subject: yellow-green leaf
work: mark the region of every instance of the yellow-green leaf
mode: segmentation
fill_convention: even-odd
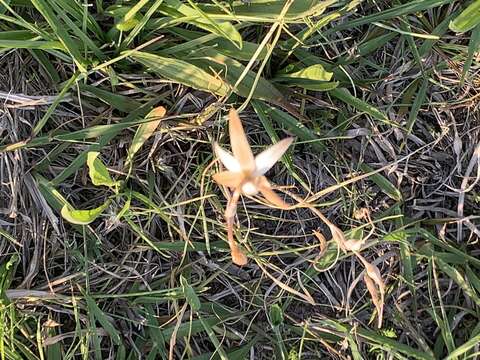
[[[62,217],[69,222],[73,224],[82,225],[87,225],[92,222],[105,210],[108,205],[108,202],[96,208],[85,210],[78,210],[74,209],[71,205],[66,204],[62,207],[61,212]]]
[[[91,151],[93,152],[88,152],[87,157],[87,165],[89,169],[89,175],[92,182],[95,186],[99,186],[103,185],[111,187],[116,186],[118,183],[111,178],[107,168],[98,157],[99,152],[95,152]]]
[[[449,28],[453,31],[461,33],[466,32],[472,29],[476,26],[480,24],[480,0],[475,0],[449,24]]]
[[[127,163],[130,163],[134,155],[142,146],[145,142],[155,131],[162,120],[166,113],[166,108],[159,106],[151,111],[146,117],[148,121],[140,125],[137,130],[135,134],[131,145],[128,151]]]
[[[139,23],[139,19],[136,17],[126,20],[122,20],[116,23],[115,26],[117,29],[124,32],[128,31],[132,29]]]
[[[284,78],[303,79],[319,81],[330,81],[333,75],[333,73],[325,70],[321,64],[314,64],[316,65],[309,66],[298,71],[283,74],[279,75],[280,78]]]

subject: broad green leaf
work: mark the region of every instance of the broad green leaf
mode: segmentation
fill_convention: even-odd
[[[333,75],[333,73],[325,70],[321,64],[316,64],[290,73],[288,68],[276,76],[274,80],[283,82],[287,85],[299,86],[308,90],[319,91],[327,91],[335,89],[339,84],[339,82],[329,82]]]
[[[306,79],[291,79],[285,78],[287,79],[280,79],[284,81],[284,85],[289,86],[297,86],[303,88],[307,90],[318,91],[330,91],[337,88],[339,84],[339,81],[327,82],[314,81]]]
[[[135,134],[131,145],[128,151],[127,163],[130,163],[133,158],[134,154],[140,149],[145,142],[155,131],[162,120],[166,113],[166,109],[161,106],[154,109],[146,116],[147,122],[141,124],[138,128]]]
[[[31,32],[32,31],[22,30],[14,30],[10,31],[4,31],[0,32],[0,40],[30,40],[36,36],[37,35]]]
[[[215,34],[209,34],[205,35],[203,32],[188,30],[177,26],[167,30],[173,34],[187,41],[179,44],[162,49],[162,54],[168,54],[168,55],[191,50],[200,49],[203,47],[210,47],[226,56],[239,60],[248,61],[252,58],[259,47],[259,44],[247,41],[243,41],[242,49],[239,49],[229,41]],[[268,52],[266,48],[262,48],[259,55],[257,56],[257,60],[263,60]]]
[[[201,8],[213,18],[231,18],[245,21],[264,22],[271,22],[277,20],[285,7],[286,0],[263,0],[261,1],[237,1],[233,2],[233,15],[227,14],[220,8],[213,4],[202,4]],[[318,17],[326,10],[328,6],[332,5],[338,2],[337,0],[302,0],[300,1],[293,1],[286,14],[284,20],[286,22],[299,22],[304,23],[304,19],[310,17]]]
[[[0,39],[0,49],[33,49],[50,50],[54,50],[56,49],[61,50],[65,49],[61,42],[57,41],[52,41],[30,40],[4,40]]]
[[[253,88],[254,89],[252,98],[265,101],[279,106],[294,114],[291,105],[285,100],[281,92],[269,81],[261,77],[256,81],[257,74],[249,69],[246,75],[233,91],[243,97],[248,97]],[[221,76],[224,77],[225,81],[233,87],[246,68],[242,63],[226,56],[225,56],[213,49],[202,49],[191,53],[206,59],[192,60],[192,62],[205,69],[212,69]]]
[[[270,319],[271,323],[273,327],[277,327],[279,326],[283,323],[284,319],[283,312],[282,308],[277,304],[275,304],[270,307],[270,313],[269,311]]]
[[[282,78],[304,79],[320,81],[330,81],[333,75],[333,73],[325,70],[321,64],[315,64],[299,70],[294,72],[289,72],[288,66],[284,71],[277,75],[277,77]]]
[[[64,219],[73,224],[82,225],[87,225],[94,221],[108,206],[108,202],[96,208],[87,210],[76,210],[71,206],[67,204],[64,205],[61,210],[61,214]]]
[[[199,311],[201,307],[201,304],[199,299],[193,288],[188,282],[186,278],[182,275],[180,275],[180,281],[186,299],[190,306],[193,311]]]
[[[113,187],[119,184],[111,178],[107,168],[100,159],[98,159],[99,152],[92,151],[87,153],[87,165],[89,169],[89,175],[92,182],[95,186],[99,186],[104,185],[104,186]]]
[[[216,34],[230,41],[241,50],[242,46],[242,37],[235,27],[230,22],[214,20],[208,14],[203,11],[193,2],[189,1],[190,6],[187,5],[178,0],[165,0],[159,10],[175,18],[179,18],[181,14],[186,18],[194,19],[186,21],[212,33]]]
[[[137,51],[132,51],[130,57],[133,59],[140,63],[141,63],[152,71],[173,82],[189,86],[195,89],[211,92],[221,96],[227,95],[229,91],[228,85],[221,79],[213,76],[200,68],[185,61]]]
[[[452,31],[461,33],[466,32],[472,29],[480,23],[480,0],[474,0],[470,5],[457,16],[454,20],[450,22],[449,27]]]

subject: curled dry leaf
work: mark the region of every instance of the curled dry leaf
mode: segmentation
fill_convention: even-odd
[[[371,295],[372,301],[377,310],[378,316],[378,328],[381,328],[383,320],[383,312],[384,300],[381,292],[379,296],[379,294],[376,286],[374,281],[373,281],[371,277],[370,278],[366,272],[364,275],[364,279],[367,289]]]
[[[247,262],[247,258],[240,250],[234,239],[233,230],[233,223],[237,205],[240,195],[254,196],[261,193],[265,199],[270,205],[283,209],[287,209],[291,207],[281,199],[279,195],[274,192],[270,183],[264,175],[281,157],[292,143],[293,138],[286,138],[266,149],[255,157],[252,152],[239,117],[235,110],[231,109],[229,113],[229,132],[231,145],[233,154],[223,149],[215,142],[214,149],[218,158],[227,170],[214,174],[213,179],[217,184],[225,186],[233,190],[233,194],[229,201],[225,212],[225,216],[227,224],[227,236],[232,255],[233,262],[238,265],[245,265]]]
[[[315,260],[317,261],[325,254],[327,247],[327,243],[325,238],[321,232],[314,230],[313,232],[316,238],[319,240],[320,244],[320,251],[318,255],[316,256]]]
[[[383,280],[380,272],[377,266],[369,262],[360,254],[356,253],[357,256],[361,261],[365,268],[366,273],[364,277],[364,280],[370,293],[372,297],[372,301],[377,309],[378,315],[378,327],[380,328],[382,324],[383,320],[383,314],[385,291],[385,284]]]
[[[339,228],[329,221],[327,224],[329,227],[330,231],[332,235],[332,238],[344,252],[348,251],[347,241],[343,232]]]
[[[45,327],[51,328],[56,327],[63,325],[59,323],[52,319],[47,319],[43,324],[44,328]]]
[[[348,251],[357,252],[361,250],[364,243],[364,240],[360,239],[355,239],[357,240],[347,240],[344,244],[344,249]]]

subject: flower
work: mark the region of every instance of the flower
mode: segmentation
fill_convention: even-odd
[[[233,222],[236,211],[236,208],[240,195],[254,196],[260,192],[271,205],[284,209],[291,207],[274,192],[270,183],[264,175],[269,170],[270,170],[286,151],[293,141],[291,137],[282,140],[266,149],[255,157],[252,152],[237,112],[232,108],[229,113],[229,129],[230,139],[233,155],[220,147],[217,143],[214,143],[214,149],[218,158],[227,170],[214,174],[213,177],[214,181],[220,185],[226,186],[233,190],[233,194],[228,203],[225,213],[227,224],[228,241],[232,252],[232,261],[238,265],[244,265],[248,262],[246,256],[240,251],[233,238]]]

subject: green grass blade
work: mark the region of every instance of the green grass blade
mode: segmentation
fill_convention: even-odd
[[[386,178],[382,174],[377,173],[372,175],[369,177],[380,189],[384,193],[392,199],[396,201],[402,201],[403,198],[401,192]],[[360,169],[365,172],[368,173],[372,172],[373,170],[371,167],[365,164],[361,164]]]
[[[282,127],[291,132],[301,140],[307,142],[314,149],[318,152],[324,151],[324,147],[319,137],[312,131],[305,126],[292,116],[284,112],[266,104],[262,104],[261,102],[257,102],[256,105],[257,110],[262,113],[268,118],[273,120]]]
[[[121,47],[122,49],[127,47],[132,43],[135,38],[142,30],[148,22],[150,19],[155,13],[163,2],[163,0],[156,0],[154,4],[149,8],[143,17],[139,21],[137,25],[133,28],[125,39]]]
[[[429,83],[429,79],[423,79],[414,101],[410,110],[409,115],[406,126],[407,133],[409,136],[412,132],[413,128],[418,116],[420,110],[425,101],[427,93]]]
[[[62,43],[58,41],[53,41],[31,40],[0,40],[0,49],[28,49],[47,50],[56,49],[61,50],[65,49]]]
[[[437,7],[451,2],[451,0],[415,0],[391,7],[386,10],[369,15],[361,17],[358,19],[347,21],[330,29],[323,35],[326,36],[335,32],[372,23],[375,21],[381,21],[391,19],[399,16],[406,15]]]
[[[464,86],[465,79],[472,65],[475,54],[480,48],[480,25],[477,25],[472,31],[471,37],[469,43],[467,57],[464,64],[461,78],[459,86],[460,87]],[[480,18],[480,9],[478,17]]]
[[[87,294],[83,294],[85,299],[88,307],[89,312],[93,314],[95,319],[100,323],[111,339],[114,344],[118,346],[123,346],[122,340],[121,336],[119,332],[110,321],[103,311],[99,307],[94,299]]]
[[[86,84],[79,83],[79,88],[83,93],[90,94],[94,95],[94,97],[99,99],[106,103],[123,112],[128,113],[138,109],[141,104],[137,101],[126,96],[116,94],[98,87]]]
[[[215,352],[219,355],[221,360],[228,360],[229,358],[222,346],[218,340],[212,328],[210,323],[207,321],[199,314],[198,316],[201,323],[207,333],[208,336],[215,348]]]
[[[70,89],[76,82],[79,75],[78,73],[75,73],[65,84],[55,100],[50,106],[47,111],[44,115],[35,126],[31,134],[36,135],[40,132],[47,122],[61,101]]]
[[[392,125],[392,124],[386,115],[375,107],[360,99],[359,99],[352,95],[350,93],[347,89],[343,88],[337,88],[330,91],[329,92],[332,96],[353,107],[359,110],[368,114],[374,118],[382,122],[387,124]]]
[[[31,0],[32,3],[47,21],[51,28],[53,32],[64,46],[67,50],[75,63],[78,67],[81,72],[86,72],[86,62],[80,53],[78,46],[72,39],[67,32],[64,27],[62,23],[55,15],[50,7],[45,0]]]

